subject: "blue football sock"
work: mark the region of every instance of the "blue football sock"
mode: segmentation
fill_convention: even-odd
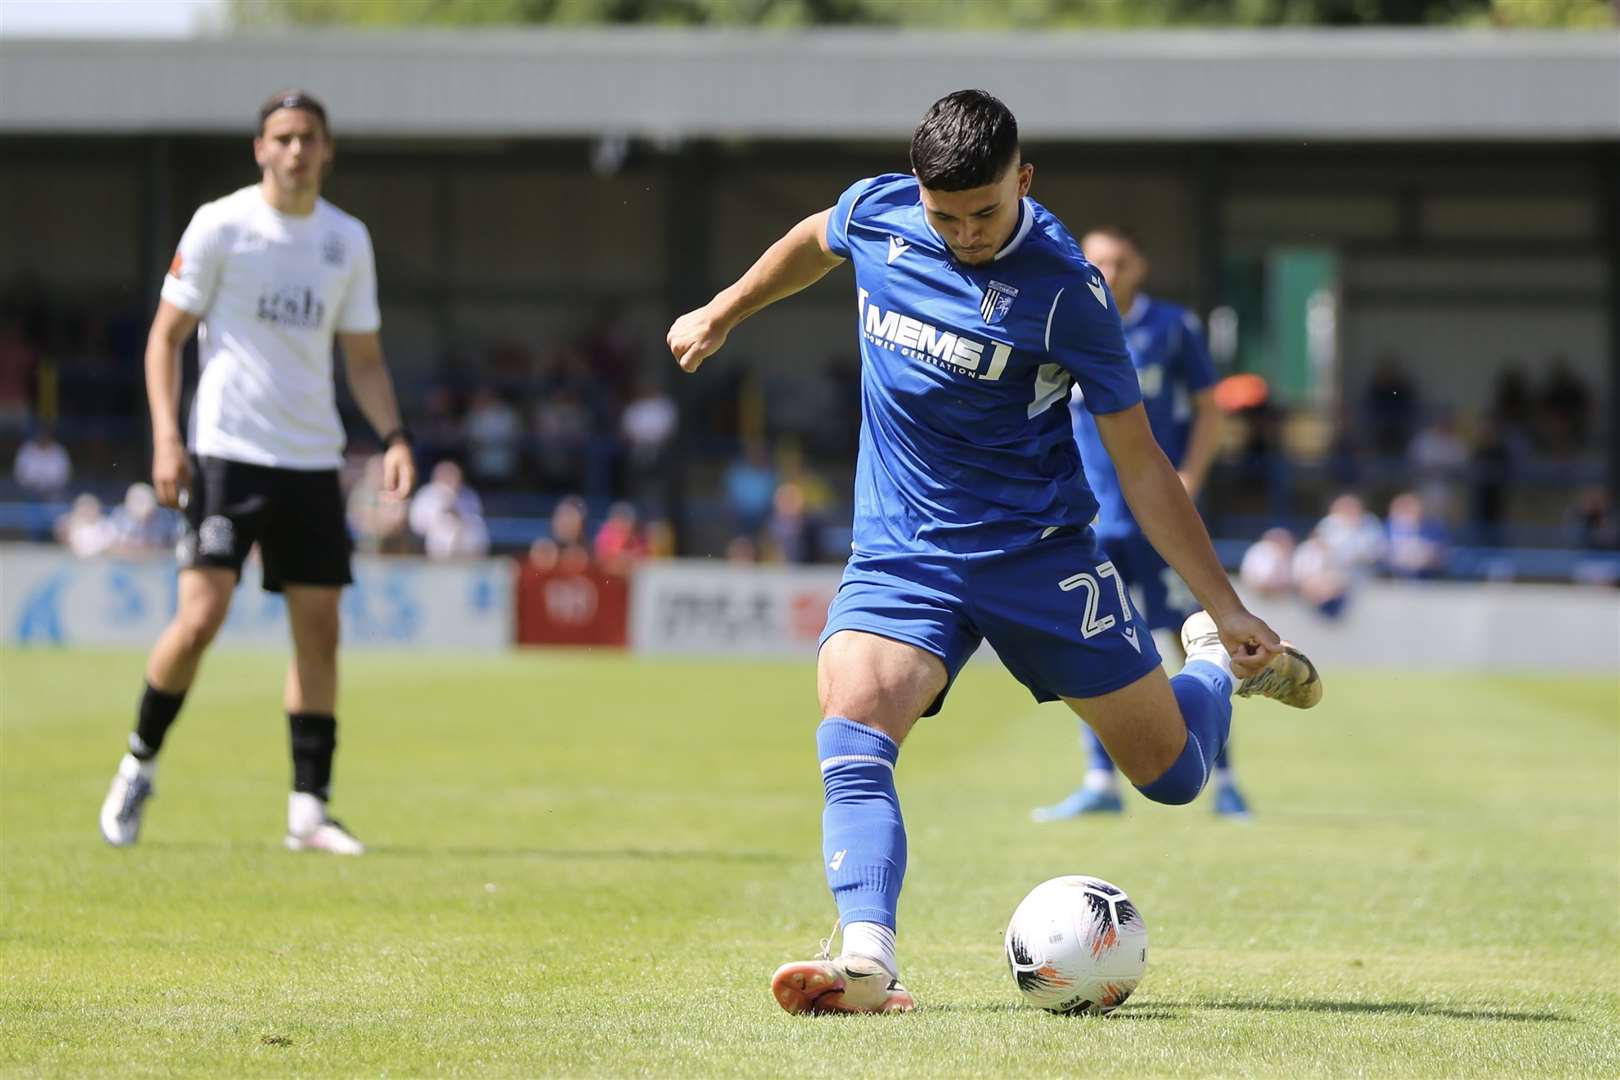
[[[906,866],[907,844],[893,774],[900,747],[880,730],[839,717],[828,717],[817,729],[817,745],[826,799],[823,821],[824,866],[842,923],[869,922],[895,928],[897,904]]]
[[[1214,764],[1217,771],[1226,771],[1231,768],[1229,754],[1230,756],[1230,744],[1229,741],[1222,746],[1220,753],[1216,756]]]
[[[1090,728],[1082,724],[1082,738],[1088,747],[1089,768],[1094,771],[1111,773],[1115,771],[1115,764],[1108,753],[1101,740]]]
[[[1193,801],[1207,782],[1215,758],[1224,747],[1230,729],[1232,676],[1215,664],[1205,660],[1194,660],[1169,681],[1188,731],[1186,745],[1177,759],[1158,779],[1137,788],[1149,799],[1167,804],[1183,804]]]

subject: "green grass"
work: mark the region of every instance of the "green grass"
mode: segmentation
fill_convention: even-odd
[[[923,1007],[911,1016],[808,1019],[782,1014],[766,990],[776,964],[809,955],[834,918],[821,875],[811,666],[642,661],[565,653],[486,658],[348,655],[335,809],[374,849],[358,861],[280,851],[287,775],[279,657],[222,653],[211,658],[172,738],[140,847],[108,850],[93,822],[132,713],[141,659],[129,653],[0,653],[0,873],[0,1072],[9,1075],[1017,1075],[1617,1075],[1620,1070],[1620,699],[1613,680],[1330,676],[1328,700],[1310,715],[1240,702],[1236,754],[1258,817],[1246,826],[1133,798],[1123,819],[1034,827],[1027,810],[1064,792],[1080,770],[1072,723],[986,664],[964,674],[943,716],[923,722],[908,744],[898,775],[910,830],[911,869],[901,909],[903,974]],[[1068,871],[1100,874],[1130,891],[1151,929],[1151,964],[1140,990],[1114,1018],[1057,1018],[1020,1005],[1000,954],[1003,922],[1029,886]]]

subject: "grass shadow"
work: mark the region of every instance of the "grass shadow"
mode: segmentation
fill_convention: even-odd
[[[1110,1016],[1084,1015],[1058,1018],[1082,1022],[1165,1021],[1182,1019],[1182,1014],[1166,1003],[1145,1003],[1139,1007],[1126,1003]],[[931,1004],[925,1003],[919,1006],[918,1012],[929,1014],[1013,1014],[1039,1011],[1028,1005],[1018,1003],[982,1004]]]
[[[1237,1011],[1430,1016],[1459,1020],[1533,1022],[1571,1022],[1569,1017],[1553,1012],[1447,1006],[1424,1002],[1404,1001],[1383,1002],[1295,999],[1294,1000],[1165,1001],[1146,1003],[1153,1007],[1194,1010],[1209,1009]]]

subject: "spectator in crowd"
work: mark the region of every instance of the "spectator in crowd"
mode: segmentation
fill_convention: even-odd
[[[1268,596],[1287,595],[1293,588],[1292,568],[1295,546],[1293,535],[1285,528],[1275,527],[1265,531],[1260,538],[1247,549],[1241,562],[1239,576],[1243,584],[1258,593]]]
[[[537,456],[533,464],[545,490],[578,490],[584,479],[586,453],[592,437],[592,416],[583,398],[570,382],[560,382],[535,404],[533,419],[534,443]]]
[[[42,500],[54,500],[62,497],[71,479],[72,469],[70,458],[65,448],[53,438],[51,432],[43,425],[38,425],[30,438],[21,445],[15,458],[13,473],[15,480],[31,497]]]
[[[1395,496],[1390,503],[1387,517],[1389,549],[1387,563],[1392,575],[1404,578],[1431,578],[1443,575],[1449,558],[1449,536],[1441,521],[1429,513],[1420,494],[1411,490]]]
[[[591,562],[591,552],[586,542],[587,530],[587,507],[583,499],[570,494],[559,500],[553,510],[550,523],[550,536],[536,539],[531,545],[528,558],[531,564],[542,569],[566,573],[582,573],[589,569]]]
[[[777,484],[777,477],[763,442],[749,439],[744,445],[743,454],[728,467],[725,474],[725,491],[734,535],[755,536],[771,515]]]
[[[1323,539],[1320,524],[1317,531],[1297,546],[1291,564],[1291,571],[1295,588],[1301,598],[1319,613],[1329,618],[1338,618],[1345,609],[1352,578],[1339,559],[1336,550]]]
[[[424,549],[429,558],[439,560],[480,557],[488,553],[490,545],[488,529],[481,514],[473,513],[464,514],[452,503],[445,507],[428,522],[424,540]]]
[[[740,534],[732,537],[725,547],[725,558],[727,562],[740,565],[752,565],[758,562],[758,546],[753,536],[744,534]]]
[[[640,383],[620,416],[619,432],[625,446],[625,459],[628,489],[635,494],[654,494],[643,490],[645,486],[657,487],[666,461],[666,452],[676,433],[678,425],[678,410],[673,399],[649,382]]]
[[[672,522],[665,518],[658,518],[649,522],[646,529],[647,558],[652,559],[674,558],[677,553],[676,533]]]
[[[1537,421],[1542,445],[1550,454],[1561,455],[1577,452],[1585,447],[1592,408],[1592,393],[1587,383],[1575,372],[1566,355],[1553,356],[1537,397]]]
[[[1470,456],[1469,448],[1458,435],[1454,419],[1449,410],[1444,410],[1414,437],[1407,450],[1407,458],[1419,491],[1429,512],[1436,517],[1448,518],[1456,508],[1455,490],[1460,483]]]
[[[523,438],[522,422],[517,411],[489,387],[481,387],[475,392],[465,420],[468,466],[473,478],[481,485],[498,488],[509,487],[517,477],[520,461],[520,451]]]
[[[435,519],[448,509],[454,509],[460,518],[476,517],[482,519],[483,514],[481,499],[466,484],[461,467],[453,461],[446,460],[434,466],[428,483],[423,485],[412,498],[408,514],[408,522],[412,532],[425,539]]]
[[[1509,358],[1504,367],[1498,371],[1492,393],[1490,417],[1510,446],[1517,443],[1524,454],[1528,452],[1534,426],[1534,409],[1530,382],[1518,358]]]
[[[1469,521],[1477,531],[1478,542],[1493,546],[1502,543],[1502,527],[1507,517],[1510,486],[1524,455],[1501,422],[1489,416],[1484,423],[1470,459],[1472,478]]]
[[[54,534],[57,540],[77,557],[86,558],[101,554],[109,548],[113,540],[111,522],[104,516],[100,500],[94,494],[81,494],[74,499],[69,511],[56,520]]]
[[[819,523],[808,510],[805,489],[796,482],[786,481],[777,486],[773,499],[773,511],[767,527],[773,557],[786,563],[807,564],[820,560]]]
[[[1334,562],[1353,577],[1368,574],[1381,563],[1386,553],[1387,541],[1385,530],[1377,515],[1367,510],[1361,498],[1354,493],[1343,493],[1333,499],[1326,516],[1313,529],[1313,536],[1328,548]]]
[[[1396,456],[1405,451],[1413,436],[1418,418],[1420,402],[1416,385],[1410,378],[1400,357],[1392,351],[1380,355],[1365,392],[1365,412],[1369,431],[1375,452],[1385,456]]]
[[[113,511],[109,519],[109,551],[119,555],[137,555],[172,547],[178,539],[181,521],[175,514],[159,505],[155,491],[149,484],[139,482],[129,485],[122,505]]]
[[[1603,486],[1593,484],[1581,489],[1566,512],[1564,519],[1565,532],[1570,545],[1591,550],[1609,550],[1620,549],[1620,520],[1608,491]]]
[[[424,399],[419,421],[416,425],[416,454],[424,468],[431,468],[440,461],[458,458],[466,451],[467,436],[463,418],[458,410],[456,394],[449,385],[439,384],[429,389]]]
[[[607,518],[597,532],[593,542],[594,559],[603,569],[622,574],[647,554],[647,543],[640,526],[639,515],[633,503],[620,501],[610,508]]]
[[[375,454],[366,458],[361,475],[351,487],[346,506],[348,521],[359,551],[372,554],[401,554],[410,550],[410,531],[407,524],[408,506],[403,500],[384,498],[384,454]]]
[[[0,434],[25,431],[32,415],[33,380],[38,361],[36,352],[25,336],[21,320],[13,314],[0,315]]]

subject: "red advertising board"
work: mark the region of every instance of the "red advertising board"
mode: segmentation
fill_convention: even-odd
[[[622,648],[628,645],[628,577],[593,569],[578,571],[540,568],[525,562],[518,565],[516,589],[518,643],[526,645],[583,645]]]

